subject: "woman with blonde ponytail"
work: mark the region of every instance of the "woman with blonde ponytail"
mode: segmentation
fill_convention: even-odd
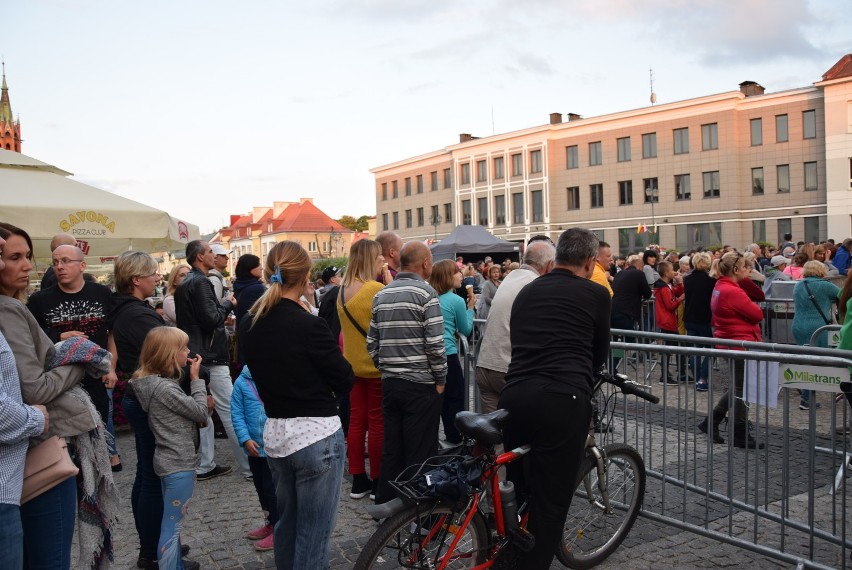
[[[264,264],[264,276],[271,286],[251,308],[250,325],[241,329],[240,338],[245,357],[268,418],[263,433],[265,450],[274,482],[279,518],[274,530],[274,551],[277,568],[325,568],[328,564],[330,538],[335,524],[344,464],[344,439],[337,408],[336,393],[350,390],[354,380],[352,369],[343,356],[325,321],[308,313],[300,302],[311,268],[311,259],[302,246],[292,240],[277,243],[270,251]]]

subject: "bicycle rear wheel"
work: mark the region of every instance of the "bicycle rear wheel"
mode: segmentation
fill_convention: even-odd
[[[614,552],[628,534],[634,523],[643,502],[646,478],[644,462],[636,450],[626,444],[611,444],[602,449],[604,456],[604,477],[599,479],[597,460],[589,454],[584,458],[570,509],[564,527],[562,544],[557,551],[557,557],[564,566],[580,570],[587,569],[599,564]],[[611,512],[606,512],[600,482],[608,494]]]
[[[474,514],[469,525],[465,528],[454,551],[448,555],[447,551],[460,530],[459,526],[466,515],[447,503],[435,502],[410,507],[386,520],[377,530],[364,547],[355,564],[355,570],[408,568],[413,569],[435,568],[447,559],[447,568],[456,569],[471,568],[485,561],[488,553],[489,535],[484,521],[479,513]]]

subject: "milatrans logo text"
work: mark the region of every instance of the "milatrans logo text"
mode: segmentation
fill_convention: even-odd
[[[818,374],[815,374],[806,370],[791,370],[788,366],[783,373],[785,383],[800,383],[819,384],[838,385],[843,381],[840,376],[834,376]]]

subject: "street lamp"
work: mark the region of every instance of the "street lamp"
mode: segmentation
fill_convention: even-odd
[[[430,217],[429,223],[434,227],[434,241],[437,241],[437,227],[442,223],[442,219],[440,214],[435,214]]]
[[[650,202],[651,206],[652,222],[652,233],[655,239],[657,234],[656,226],[654,205],[658,199],[659,189],[656,187],[654,179],[650,179],[646,188],[645,191],[646,202]]]
[[[332,225],[329,235],[330,240],[332,244],[333,249],[332,250],[332,256],[336,256],[336,252],[339,240],[341,239],[341,234],[335,230]]]

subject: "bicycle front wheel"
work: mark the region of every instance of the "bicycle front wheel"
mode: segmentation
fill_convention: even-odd
[[[636,450],[626,444],[612,444],[603,448],[604,462],[604,474],[600,476],[596,459],[588,454],[583,460],[571,505],[564,528],[562,543],[557,551],[557,557],[563,565],[574,569],[583,570],[598,565],[613,553],[630,532],[643,502],[646,478],[644,462]],[[604,490],[608,496],[609,509],[604,496]]]
[[[434,569],[446,561],[446,568],[453,569],[471,568],[486,561],[489,547],[489,535],[485,522],[477,512],[463,531],[459,528],[467,513],[448,504],[436,502],[412,506],[384,521],[365,545],[355,564],[355,570],[384,569]],[[460,534],[459,540],[452,552],[447,553],[453,541]]]

